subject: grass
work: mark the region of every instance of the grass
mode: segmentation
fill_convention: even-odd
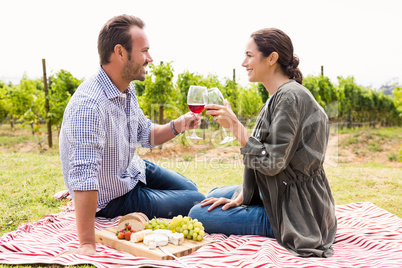
[[[215,160],[213,161],[200,162],[192,161],[181,162],[169,161],[165,161],[161,162],[157,161],[156,163],[162,166],[176,171],[187,177],[192,179],[197,185],[200,192],[207,194],[211,190],[217,187],[228,185],[242,184],[242,179],[243,169],[242,165],[234,163],[227,163],[223,161]]]
[[[0,204],[0,234],[14,230],[23,222],[34,222],[49,213],[56,213],[60,211],[59,207],[64,205],[66,201],[56,201],[53,197],[54,193],[59,191],[65,189],[60,164],[58,153],[52,152],[47,154],[27,153],[9,153],[0,155],[0,182],[1,186],[0,199],[3,200]]]
[[[13,131],[3,125],[0,129],[0,182],[1,186],[0,195],[0,236],[15,229],[23,223],[34,222],[48,214],[57,213],[61,211],[59,207],[65,205],[66,201],[56,201],[53,197],[54,193],[65,189],[57,145],[51,150],[44,145],[33,147],[44,138],[45,134],[32,136],[28,129]],[[402,218],[402,169],[388,164],[379,164],[373,161],[365,164],[341,163],[335,166],[325,166],[326,171],[337,206],[355,202],[370,202]],[[175,170],[192,179],[198,186],[200,191],[205,194],[215,187],[227,185],[240,184],[242,180],[243,165],[237,161],[224,161],[217,156],[203,162],[197,157],[190,154],[186,154],[183,161],[177,161],[173,159],[156,162],[162,166]],[[355,147],[364,150],[364,154],[373,154],[380,150],[384,150],[382,144],[392,139],[401,148],[402,136],[402,128],[383,128],[381,129],[362,129],[348,130],[349,138],[340,142],[340,147],[349,148],[352,152]],[[46,265],[15,266],[16,267],[59,267]],[[401,150],[394,153],[388,155],[400,154]],[[391,160],[400,156],[396,155],[391,157]],[[8,265],[0,265],[0,267],[11,267]],[[89,265],[79,267],[93,267]],[[175,146],[181,146],[180,142]],[[32,147],[36,148],[28,152]],[[354,138],[349,141],[350,136]],[[206,153],[205,149],[201,153]]]
[[[338,205],[356,202],[372,202],[377,206],[387,210],[401,218],[402,216],[402,171],[398,168],[391,167],[383,164],[370,163],[356,166],[352,164],[339,165],[335,167],[327,166],[324,167],[327,173],[336,204]],[[222,163],[218,161],[198,163],[194,162],[158,162],[158,164],[179,172],[184,175],[191,178],[198,185],[200,192],[205,194],[213,188],[228,185],[241,184],[243,167],[239,164],[233,163]]]
[[[346,204],[354,202],[371,202],[377,206],[386,210],[402,218],[402,173],[401,169],[388,166],[383,164],[370,163],[368,164],[357,165],[351,164],[339,165],[336,167],[325,167],[327,175],[329,179],[334,198],[337,205]]]
[[[353,152],[353,153],[362,157],[372,156],[376,157],[380,153],[384,151],[387,152],[387,158],[391,161],[402,161],[402,127],[376,128],[361,127],[363,128],[347,129],[346,128],[339,130],[339,134],[346,134],[346,137],[340,142],[341,148],[348,149]]]

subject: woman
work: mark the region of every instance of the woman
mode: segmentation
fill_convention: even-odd
[[[227,102],[225,106],[207,105],[207,114],[215,114],[214,119],[222,126],[229,129],[236,137],[242,146],[241,150],[245,167],[242,186],[223,187],[212,190],[202,202],[191,209],[189,216],[203,222],[206,232],[242,235],[259,235],[277,238],[278,243],[297,256],[306,257],[310,256],[331,257],[334,252],[331,246],[335,237],[337,226],[334,200],[323,168],[324,158],[329,136],[329,123],[327,115],[307,89],[301,85],[302,75],[298,67],[299,60],[293,53],[293,46],[289,37],[280,30],[272,28],[257,31],[252,34],[246,48],[246,57],[242,65],[247,70],[249,82],[261,82],[269,92],[270,98],[261,109],[251,136],[239,121]]]

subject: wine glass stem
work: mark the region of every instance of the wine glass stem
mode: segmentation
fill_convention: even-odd
[[[225,137],[228,137],[227,133],[224,127],[222,127],[224,134]]]

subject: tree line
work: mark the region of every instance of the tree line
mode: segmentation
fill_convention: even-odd
[[[0,80],[0,123],[10,123],[13,128],[16,123],[27,124],[31,125],[33,134],[39,131],[40,124],[45,122],[50,119],[54,128],[60,128],[65,108],[69,100],[83,80],[75,78],[71,73],[65,70],[61,70],[48,78],[48,83],[49,93],[47,97],[49,104],[49,111],[46,116],[45,103],[46,98],[45,96],[43,79],[29,79],[25,73],[17,86],[11,83],[7,84]]]
[[[261,83],[251,83],[244,87],[229,78],[222,79],[212,74],[205,76],[188,71],[179,74],[175,83],[174,80],[174,70],[171,62],[157,65],[151,63],[145,81],[134,81],[137,96],[144,113],[155,122],[162,123],[189,111],[187,107],[187,93],[190,85],[200,85],[210,88],[215,87],[219,88],[224,96],[231,104],[232,109],[242,122],[249,126],[253,124],[260,109],[270,96]],[[328,77],[320,75],[316,76],[309,75],[303,79],[303,85],[310,91],[317,101],[325,110],[330,118],[331,122],[344,123],[350,127],[356,124],[363,123],[389,125],[402,125],[402,87],[395,87],[393,96],[385,95],[383,92],[361,86],[356,83],[353,77],[338,77],[338,84],[334,84]],[[15,123],[30,124],[34,133],[39,130],[40,124],[50,119],[54,129],[60,128],[65,107],[73,94],[83,80],[76,78],[69,72],[65,70],[61,70],[48,78],[49,93],[47,97],[49,101],[49,111],[46,117],[44,88],[42,79],[29,79],[25,74],[18,85],[7,84],[0,80],[0,123],[10,123],[13,127]]]

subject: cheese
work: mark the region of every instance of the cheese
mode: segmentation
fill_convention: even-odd
[[[150,243],[153,242],[158,246],[164,246],[168,244],[168,237],[164,235],[158,234],[153,234],[145,236],[143,242],[144,244],[149,246]]]
[[[156,249],[156,245],[157,246],[155,242],[150,242],[149,245],[149,249]]]
[[[172,233],[172,231],[163,229],[159,229],[152,231],[148,229],[145,230],[140,232],[134,233],[132,235],[131,241],[136,242],[140,242],[143,238],[143,243],[148,246],[149,246],[149,249],[153,249],[155,243],[155,246],[164,246],[170,243],[174,245],[180,245],[184,243],[184,237],[183,233]],[[146,235],[142,235],[145,231]],[[136,236],[141,236],[139,237]]]
[[[168,240],[169,238],[169,243],[173,244],[174,245],[180,245],[184,243],[184,237],[183,233],[171,233],[173,234],[169,235]]]
[[[180,245],[184,243],[184,235],[181,233],[172,233],[172,231],[163,229],[158,229],[153,231],[153,234],[167,237],[168,238],[168,242],[174,245]],[[149,243],[149,241],[148,239],[152,239],[150,238],[149,237],[145,243],[145,238],[144,237],[144,242],[145,244]]]
[[[147,229],[145,230],[133,233],[131,235],[130,241],[135,243],[143,241],[144,237],[153,233],[153,231],[149,229]]]
[[[169,235],[173,234],[172,233],[172,231],[171,230],[161,229],[157,229],[153,231],[155,234],[159,234],[169,237]]]

